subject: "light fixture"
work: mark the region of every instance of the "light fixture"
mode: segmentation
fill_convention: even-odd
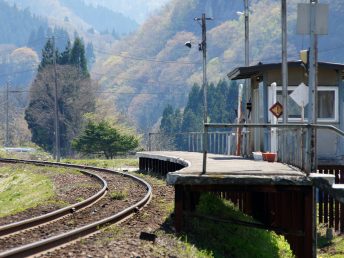
[[[189,48],[193,47],[192,46],[191,41],[187,41],[187,43],[186,41],[184,45]]]
[[[235,13],[239,16],[243,15],[244,13],[245,12],[238,11]]]

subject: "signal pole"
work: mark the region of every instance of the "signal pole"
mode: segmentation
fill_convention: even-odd
[[[55,149],[56,161],[59,162],[60,162],[60,142],[59,123],[58,102],[58,93],[57,89],[58,85],[57,78],[56,64],[55,37],[53,36],[52,35],[53,54],[53,58],[54,76],[54,110],[55,130]]]
[[[203,104],[204,108],[203,119],[204,124],[206,124],[208,115],[207,98],[207,64],[206,60],[207,58],[206,53],[207,53],[206,32],[206,21],[209,20],[213,20],[212,18],[206,17],[205,13],[203,13],[201,18],[195,18],[195,21],[201,21],[202,31],[202,41],[199,45],[199,50],[202,51],[203,55],[203,86],[202,84],[203,90]],[[204,126],[203,137],[203,159],[202,174],[206,174],[206,161],[207,157],[208,141],[208,128]]]

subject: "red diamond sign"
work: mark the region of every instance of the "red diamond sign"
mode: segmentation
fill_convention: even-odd
[[[283,108],[282,104],[277,101],[277,102],[270,107],[270,109],[269,109],[272,114],[277,118],[279,118],[283,113]]]

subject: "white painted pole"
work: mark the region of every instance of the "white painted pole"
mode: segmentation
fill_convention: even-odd
[[[277,130],[277,128],[272,128],[271,131],[271,152],[277,153],[278,147]],[[274,81],[271,85],[271,102],[272,104],[276,103],[277,99],[277,88],[276,90],[277,85]],[[271,117],[271,124],[275,124],[274,125],[278,123],[278,119],[273,115]]]

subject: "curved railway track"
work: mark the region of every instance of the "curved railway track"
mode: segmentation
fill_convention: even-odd
[[[67,243],[74,240],[96,232],[102,227],[111,224],[116,223],[130,216],[144,206],[150,199],[152,192],[151,186],[143,180],[135,176],[107,169],[87,166],[49,162],[7,159],[0,159],[0,162],[15,163],[22,163],[47,166],[59,166],[82,169],[82,172],[95,177],[102,182],[103,187],[98,193],[84,201],[67,207],[51,213],[27,220],[0,227],[0,257],[23,257],[39,253]],[[127,196],[124,200],[117,200],[111,195],[111,191],[126,192]],[[84,170],[90,170],[96,174]]]

